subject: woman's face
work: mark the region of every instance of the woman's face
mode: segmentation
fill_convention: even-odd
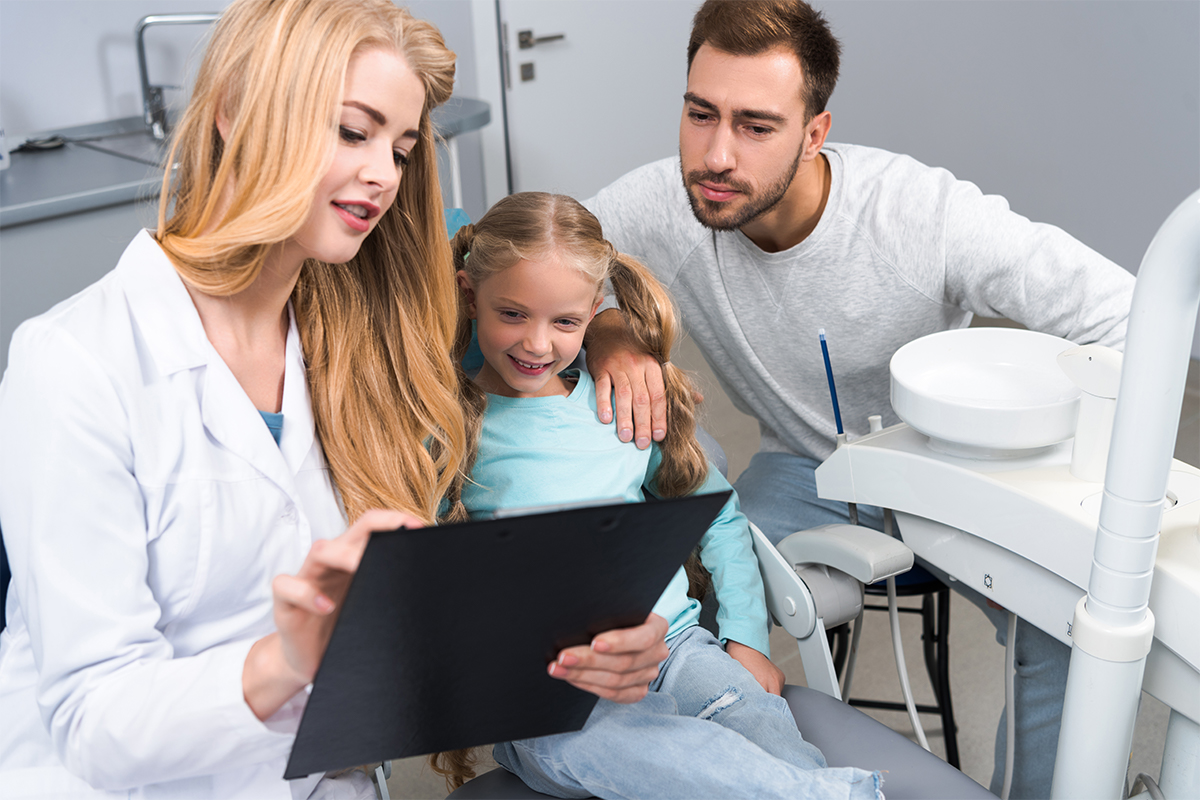
[[[312,258],[332,263],[344,263],[355,256],[363,241],[395,199],[405,164],[417,141],[420,117],[425,97],[422,83],[404,60],[391,50],[371,49],[356,54],[348,64],[336,146],[331,165],[319,185],[314,204],[305,223],[285,246],[302,259]]]

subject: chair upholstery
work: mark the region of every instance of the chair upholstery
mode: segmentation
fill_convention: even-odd
[[[788,684],[783,692],[805,738],[820,748],[831,766],[851,766],[882,771],[884,780],[883,790],[889,800],[994,800],[994,796],[976,782],[911,741],[854,708],[818,691]],[[516,777],[501,768],[470,781],[449,796],[457,800],[533,800],[547,796],[529,788]]]

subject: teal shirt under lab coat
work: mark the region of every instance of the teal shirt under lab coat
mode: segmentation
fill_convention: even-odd
[[[462,498],[472,518],[489,518],[497,509],[531,507],[594,500],[644,501],[662,456],[656,444],[644,451],[618,439],[615,424],[602,424],[597,417],[594,383],[585,370],[571,369],[566,374],[578,373],[578,383],[568,397],[509,398],[490,394],[476,462]],[[763,589],[747,521],[734,493],[700,541],[702,562],[713,575],[713,584],[720,607],[717,619],[721,641],[734,640],[769,656],[767,618]],[[699,622],[700,602],[687,597],[687,578],[681,567],[653,609],[669,622],[668,639]],[[715,468],[710,468],[708,478],[698,493],[723,491],[732,488]]]

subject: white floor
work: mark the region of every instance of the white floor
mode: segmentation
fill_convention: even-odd
[[[952,594],[950,639],[952,695],[963,771],[986,787],[992,777],[993,745],[1003,699],[1003,649],[995,642],[993,626],[975,606]],[[720,442],[728,457],[730,478],[735,478],[745,468],[759,443],[756,422],[737,411],[725,397],[693,345],[686,341],[672,360],[693,372],[705,395],[702,424]],[[901,699],[885,614],[871,611],[866,617],[852,694],[877,699]],[[1138,719],[1129,774],[1145,773],[1158,777],[1167,718],[1167,707],[1145,694]],[[423,757],[395,762],[389,788],[392,798],[440,798],[447,795],[443,781],[429,770]],[[1180,422],[1175,458],[1200,466],[1200,364],[1192,361]],[[904,614],[901,626],[907,665],[917,703],[933,701],[921,656],[919,616]],[[792,683],[804,683],[795,642],[777,627],[771,638],[772,655]],[[944,757],[944,745],[938,717],[923,716],[922,721],[933,752]],[[912,737],[912,729],[904,712],[866,711],[882,722]],[[919,598],[904,598],[901,603],[919,604]]]

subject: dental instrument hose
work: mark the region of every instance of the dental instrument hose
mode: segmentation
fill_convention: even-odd
[[[858,652],[861,635],[865,609],[864,607],[855,619],[848,654],[842,691],[843,698],[849,698]]]
[[[834,414],[837,436],[837,446],[840,447],[847,442],[843,427],[828,347],[824,328],[819,328],[818,333]],[[848,703],[856,661],[864,614],[865,609],[860,611],[854,622],[852,637],[847,661],[842,696]],[[858,525],[857,505],[853,502],[847,502],[850,525]]]
[[[919,719],[907,671],[900,632],[894,575],[886,579],[889,618],[895,659],[905,705],[919,743],[927,752],[931,750]],[[834,413],[838,445],[844,444],[846,439],[843,427],[826,337],[824,328],[820,328],[818,332]],[[862,624],[862,612],[855,624],[842,697],[848,698],[857,652],[857,646]],[[884,533],[894,537],[892,511],[884,508]],[[851,501],[848,505],[850,522],[853,526],[858,524],[857,505]]]
[[[1005,773],[1001,794],[1001,800],[1009,800],[1015,764],[1015,717],[1014,713],[1015,701],[1015,646],[1017,623],[1017,616],[1011,612],[1008,613],[1005,661],[1006,740]]]
[[[894,655],[896,660],[898,674],[906,708],[919,744],[927,751],[931,750],[921,724],[913,697],[905,660],[900,632],[899,619],[894,575],[886,578],[889,620],[891,628]],[[893,536],[893,516],[891,510],[884,508],[884,533]]]

